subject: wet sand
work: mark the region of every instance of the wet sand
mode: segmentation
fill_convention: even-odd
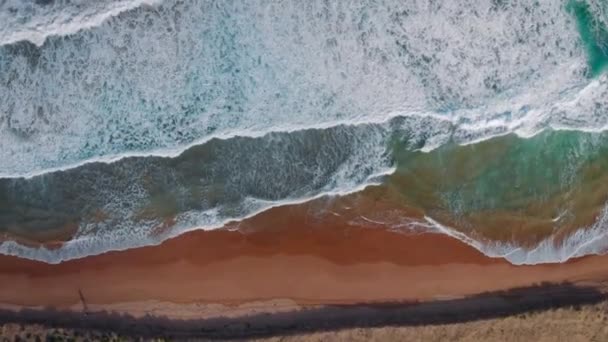
[[[381,227],[354,225],[349,221],[334,217],[310,218],[306,204],[272,209],[253,218],[220,230],[191,232],[165,242],[160,245],[103,254],[53,265],[7,256],[0,257],[0,299],[5,308],[44,307],[75,310],[107,310],[139,316],[149,314],[178,318],[282,311],[310,305],[424,301],[456,298],[480,293],[533,285],[543,282],[601,285],[608,277],[608,256],[592,256],[560,264],[528,266],[514,266],[501,259],[488,258],[470,246],[446,236],[430,233],[411,234],[389,231]]]

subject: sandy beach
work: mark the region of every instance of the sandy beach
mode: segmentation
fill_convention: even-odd
[[[173,318],[198,318],[266,312],[286,311],[297,308],[333,304],[349,304],[428,301],[452,299],[482,293],[548,283],[592,284],[599,287],[608,277],[608,256],[591,256],[561,264],[514,266],[501,259],[488,258],[473,248],[447,236],[432,233],[406,234],[375,227],[363,227],[339,220],[307,220],[305,205],[275,208],[239,224],[239,231],[232,227],[218,230],[190,232],[156,246],[108,253],[53,265],[6,256],[0,258],[0,302],[8,309],[51,307],[58,310],[93,311],[103,310],[140,316],[150,314]]]

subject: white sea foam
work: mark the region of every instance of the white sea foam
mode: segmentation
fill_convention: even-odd
[[[27,177],[96,161],[111,162],[127,156],[175,156],[185,149],[215,137],[228,138],[239,135],[258,136],[271,132],[386,121],[395,115],[430,115],[454,123],[454,139],[463,145],[507,133],[532,135],[548,127],[579,129],[608,128],[607,115],[598,115],[595,103],[606,109],[606,76],[590,82],[585,75],[585,52],[580,43],[575,24],[561,2],[545,0],[532,5],[524,1],[500,5],[468,0],[430,4],[425,1],[382,1],[371,4],[286,1],[280,3],[254,2],[166,1],[149,8],[141,8],[62,38],[45,38],[53,42],[34,49],[18,44],[0,47],[0,160],[0,177]],[[139,6],[137,1],[82,3],[96,13],[114,13],[112,9]],[[61,7],[59,1],[30,17],[50,17]],[[431,144],[422,147],[426,152],[439,144]]]
[[[528,265],[548,263],[561,263],[573,258],[594,254],[602,254],[608,251],[608,206],[606,206],[599,216],[594,224],[589,227],[582,227],[562,240],[556,241],[555,237],[551,236],[545,239],[532,248],[524,248],[513,243],[503,242],[485,242],[471,237],[463,233],[442,224],[429,217],[425,217],[426,221],[430,223],[433,230],[457,239],[475,248],[490,257],[503,258],[516,265]]]
[[[5,0],[0,5],[0,46],[22,41],[28,41],[41,47],[49,36],[66,36],[101,25],[108,19],[127,11],[146,5],[150,6],[157,5],[162,0],[102,0],[88,1],[78,0],[74,1],[56,0],[25,1],[21,0]]]

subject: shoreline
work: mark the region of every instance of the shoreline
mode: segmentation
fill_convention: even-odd
[[[608,256],[587,256],[559,264],[516,266],[501,258],[491,258],[461,241],[440,233],[406,233],[388,230],[373,224],[362,226],[346,216],[309,216],[310,204],[279,207],[218,230],[189,232],[158,245],[119,251],[53,264],[10,256],[0,256],[0,323],[37,324],[52,328],[113,332],[128,336],[200,337],[226,339],[281,336],[355,328],[394,325],[412,326],[467,322],[565,307],[598,303],[608,299]]]
[[[257,303],[283,303],[288,309],[322,305],[400,302],[421,302],[460,298],[486,292],[501,291],[545,283],[600,284],[608,278],[608,256],[587,256],[559,264],[516,266],[501,258],[490,258],[465,243],[445,235],[434,233],[405,234],[374,226],[353,225],[348,218],[314,219],[307,216],[307,205],[274,208],[254,217],[219,230],[189,232],[158,245],[112,252],[56,264],[51,264],[10,256],[0,256],[0,283],[11,286],[0,286],[0,302],[7,308],[51,307],[58,310],[102,310],[137,315],[152,311],[156,314],[172,318],[203,316],[207,317],[228,312],[248,312],[248,307]]]

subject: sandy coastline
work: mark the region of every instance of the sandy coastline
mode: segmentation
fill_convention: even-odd
[[[152,314],[173,318],[202,317],[283,310],[312,305],[393,302],[413,302],[456,298],[481,293],[534,285],[543,282],[555,283],[566,282],[602,285],[608,277],[608,256],[591,256],[561,264],[514,266],[501,259],[488,258],[470,246],[446,236],[432,233],[405,234],[376,227],[354,226],[345,221],[306,220],[303,210],[284,207],[270,210],[240,224],[239,228],[190,232],[159,245],[99,255],[53,265],[7,256],[0,257],[0,302],[12,309],[50,307],[62,310],[105,310],[138,316]]]

